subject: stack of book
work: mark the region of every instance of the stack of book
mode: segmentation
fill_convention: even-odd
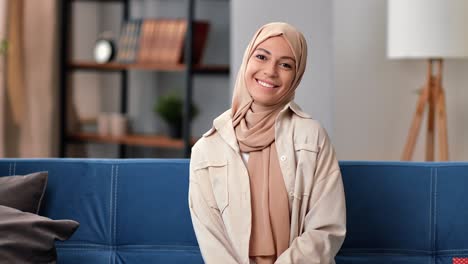
[[[141,21],[137,20],[129,21],[124,24],[122,28],[121,34],[119,40],[117,44],[117,61],[124,63],[133,63],[137,57],[137,53],[139,44],[139,38],[141,26]]]
[[[118,50],[117,61],[124,63],[153,63],[180,64],[184,62],[184,53],[186,38],[187,26],[187,21],[183,19],[146,19],[141,21],[128,21],[123,25],[117,48]],[[193,61],[194,64],[199,64],[202,58],[203,52],[205,46],[209,28],[209,23],[205,21],[194,21],[193,28],[193,41],[192,45]]]

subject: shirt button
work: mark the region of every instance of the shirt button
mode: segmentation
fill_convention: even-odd
[[[280,158],[281,161],[286,161],[287,159],[288,158],[284,155],[283,154]]]

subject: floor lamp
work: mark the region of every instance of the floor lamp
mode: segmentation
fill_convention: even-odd
[[[449,160],[447,126],[447,116],[444,90],[442,86],[443,59],[464,58],[468,57],[468,0],[388,0],[388,21],[387,56],[393,59],[426,59],[428,64],[426,82],[421,91],[401,159],[411,161],[423,117],[427,109],[426,151],[425,156],[426,162],[435,160],[434,154],[436,133],[439,141],[439,160],[444,161]]]

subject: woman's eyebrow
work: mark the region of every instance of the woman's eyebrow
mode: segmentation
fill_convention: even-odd
[[[291,57],[287,56],[282,56],[281,59],[289,59],[295,62],[295,59]]]
[[[260,50],[268,54],[269,55],[271,55],[271,52],[263,48],[257,48],[257,50]]]
[[[256,49],[264,52],[268,54],[269,55],[271,55],[271,52],[263,48],[258,48]],[[281,59],[289,59],[295,62],[295,59],[289,56],[282,56]]]

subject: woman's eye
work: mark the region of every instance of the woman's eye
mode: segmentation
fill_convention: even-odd
[[[281,66],[288,69],[292,69],[292,65],[291,65],[287,63],[282,63]]]
[[[267,57],[261,54],[257,54],[255,57],[261,60],[265,60],[266,58]]]

